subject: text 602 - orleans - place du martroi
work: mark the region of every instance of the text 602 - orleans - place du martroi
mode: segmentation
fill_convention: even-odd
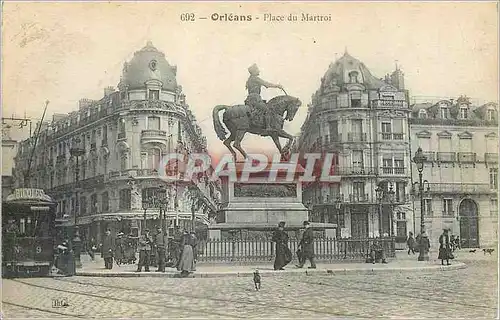
[[[181,21],[186,22],[200,20],[208,20],[220,22],[243,22],[262,21],[271,23],[290,22],[329,22],[333,20],[331,14],[322,14],[300,13],[297,14],[293,13],[286,14],[264,13],[256,15],[254,14],[228,13],[213,13],[208,16],[196,15],[193,13],[185,13],[181,15]]]

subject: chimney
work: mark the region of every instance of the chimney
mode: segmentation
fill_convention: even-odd
[[[405,86],[404,85],[404,74],[398,66],[397,68],[391,75],[391,81],[394,86],[400,90],[404,90]]]
[[[105,88],[104,89],[104,96],[106,97],[108,96],[115,91],[114,87],[110,86],[109,86]]]
[[[93,103],[93,99],[83,98],[79,100],[79,109],[85,108],[89,106]]]

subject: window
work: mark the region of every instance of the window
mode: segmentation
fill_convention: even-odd
[[[453,216],[453,206],[452,199],[443,199],[443,216]]]
[[[403,120],[401,119],[394,119],[393,122],[393,138],[396,140],[403,140]]]
[[[149,90],[149,100],[159,100],[159,90]]]
[[[407,225],[406,221],[397,221],[396,224],[396,235],[397,237],[406,238],[407,230]]]
[[[492,216],[496,216],[498,213],[498,199],[491,199],[490,202],[490,212]]]
[[[351,93],[350,98],[351,96],[351,107],[354,108],[361,108],[361,93],[359,92],[353,92],[355,93]]]
[[[96,141],[96,130],[92,130],[91,137],[91,143],[95,143]]]
[[[333,141],[338,141],[338,121],[329,121],[329,130],[330,140]]]
[[[125,137],[126,131],[126,124],[125,119],[121,119],[119,122],[119,126],[118,131],[119,138],[121,137]]]
[[[401,203],[406,202],[406,197],[405,193],[406,187],[406,183],[404,182],[396,182],[395,191],[395,201]]]
[[[448,119],[449,117],[449,111],[448,107],[441,107],[440,112],[441,110],[441,118],[444,119]]]
[[[424,215],[427,216],[432,216],[432,200],[430,199],[424,199]]]
[[[108,136],[108,131],[107,133],[108,129],[106,125],[104,127],[103,125],[102,132],[103,137],[102,140],[102,144],[103,146],[107,146]]]
[[[80,211],[80,215],[85,215],[87,212],[87,200],[85,196],[81,196],[79,200]]]
[[[119,209],[131,209],[131,190],[129,189],[121,189],[119,195]]]
[[[394,174],[404,174],[404,154],[395,154],[394,157]]]
[[[349,74],[350,83],[356,83],[360,82],[358,80],[358,72],[356,71],[351,71]]]
[[[122,170],[123,171],[127,169],[127,155],[125,153],[121,153],[123,154],[120,154],[120,170]]]
[[[419,113],[418,117],[420,118],[424,118],[423,119],[427,118],[427,111],[425,109],[421,109],[420,111],[419,109]]]
[[[489,174],[490,178],[490,188],[493,189],[498,189],[498,169],[496,168],[490,168]]]
[[[392,134],[391,122],[382,122],[382,139],[391,139],[392,135],[391,132]]]
[[[353,182],[353,192],[354,200],[355,202],[362,201],[364,200],[364,196],[365,186],[364,182]]]
[[[383,173],[386,174],[392,174],[393,172],[393,160],[391,156],[392,155],[384,155],[383,158]]]
[[[494,110],[492,109],[488,109],[487,112],[487,120],[489,121],[493,121],[494,119]]]
[[[355,168],[363,168],[363,151],[354,151],[352,152],[353,166]]]
[[[160,130],[160,117],[148,117],[148,126],[147,124],[148,130]]]
[[[97,200],[97,196],[96,194],[92,194],[90,198],[90,214],[97,213],[97,204],[98,206]]]
[[[461,107],[460,110],[460,118],[463,119],[467,119],[468,117],[468,108],[466,107]]]
[[[102,202],[101,203],[102,208],[102,212],[108,212],[109,210],[109,196],[108,192],[104,192],[101,197]]]
[[[161,153],[160,149],[158,149],[154,148],[156,149],[151,149],[149,152],[149,168],[158,170],[160,165],[161,157]]]

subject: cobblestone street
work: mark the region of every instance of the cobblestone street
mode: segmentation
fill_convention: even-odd
[[[282,318],[324,318],[341,317],[372,318],[376,317],[393,318],[447,318],[492,319],[496,317],[497,287],[496,255],[483,257],[482,253],[461,258],[469,268],[442,272],[396,272],[392,274],[311,276],[299,275],[288,275],[263,278],[261,291],[256,292],[253,287],[252,279],[248,277],[229,277],[198,279],[152,278],[111,278],[75,277],[54,279],[50,278],[3,280],[3,319],[36,317],[43,318],[102,318],[106,317],[135,318]],[[55,300],[68,302],[68,307],[52,307]]]

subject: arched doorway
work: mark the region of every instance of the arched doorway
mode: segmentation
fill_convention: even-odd
[[[477,206],[474,200],[466,199],[461,202],[459,207],[460,225],[460,238],[461,246],[465,248],[475,248],[479,247],[479,241],[478,218]]]

